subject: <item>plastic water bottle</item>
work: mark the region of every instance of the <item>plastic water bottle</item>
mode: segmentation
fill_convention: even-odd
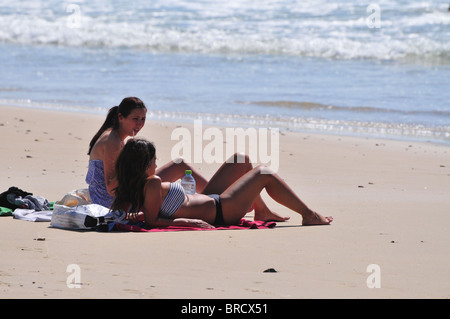
[[[192,171],[190,170],[186,170],[185,172],[185,176],[183,177],[181,181],[181,185],[185,191],[186,194],[195,194],[196,190],[196,183],[194,178],[192,175]]]

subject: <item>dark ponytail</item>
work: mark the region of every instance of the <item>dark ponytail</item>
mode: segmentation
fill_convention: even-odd
[[[92,139],[89,145],[89,149],[88,154],[89,156],[91,152],[93,147],[97,141],[100,136],[108,129],[111,128],[116,129],[118,126],[118,114],[119,106],[114,106],[109,110],[106,118],[103,124],[99,130]]]
[[[93,147],[99,138],[107,129],[112,128],[112,130],[116,130],[119,128],[119,124],[118,115],[120,114],[125,118],[135,109],[146,109],[145,105],[139,98],[135,97],[128,97],[123,99],[119,106],[114,106],[109,110],[105,121],[99,130],[92,139],[89,145],[88,155],[90,155]]]

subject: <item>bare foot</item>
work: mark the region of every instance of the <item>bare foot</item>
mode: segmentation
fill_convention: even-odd
[[[289,216],[285,217],[279,215],[273,212],[269,209],[268,208],[266,209],[262,209],[256,210],[255,208],[255,213],[254,220],[265,221],[269,221],[284,222],[290,219],[290,217]]]
[[[315,212],[310,212],[312,213],[308,216],[304,217],[303,216],[302,225],[306,226],[317,225],[326,225],[330,224],[333,220],[334,219],[330,216],[331,217],[325,217]]]

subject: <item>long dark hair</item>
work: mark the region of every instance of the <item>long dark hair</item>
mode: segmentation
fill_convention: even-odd
[[[120,106],[115,106],[111,108],[108,112],[107,116],[103,124],[99,130],[94,136],[89,144],[89,148],[88,155],[90,155],[91,151],[98,139],[107,129],[112,128],[112,130],[117,130],[119,127],[119,122],[118,115],[120,114],[126,118],[133,110],[139,108],[146,109],[146,107],[140,99],[136,97],[125,97],[119,105]]]
[[[115,198],[110,210],[126,210],[131,212],[135,212],[142,208],[144,203],[144,187],[148,176],[147,176],[146,172],[155,156],[156,151],[154,145],[150,142],[142,138],[135,138],[128,141],[121,151],[116,161],[115,168],[118,185],[115,189]]]

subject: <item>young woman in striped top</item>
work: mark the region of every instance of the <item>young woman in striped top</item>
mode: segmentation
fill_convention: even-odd
[[[329,225],[333,219],[329,217],[324,217],[308,208],[285,182],[270,168],[263,166],[252,168],[230,185],[224,185],[225,189],[221,193],[212,194],[205,192],[191,195],[185,194],[183,189],[177,183],[163,182],[159,176],[155,175],[156,169],[156,153],[154,145],[145,139],[134,139],[128,141],[119,156],[116,163],[116,170],[118,185],[115,191],[116,196],[111,208],[113,210],[125,210],[129,212],[142,212],[145,223],[150,227],[171,226],[178,226],[212,228],[217,225],[228,225],[237,224],[253,206],[262,189],[266,189],[267,193],[276,201],[302,215],[302,225]]]

